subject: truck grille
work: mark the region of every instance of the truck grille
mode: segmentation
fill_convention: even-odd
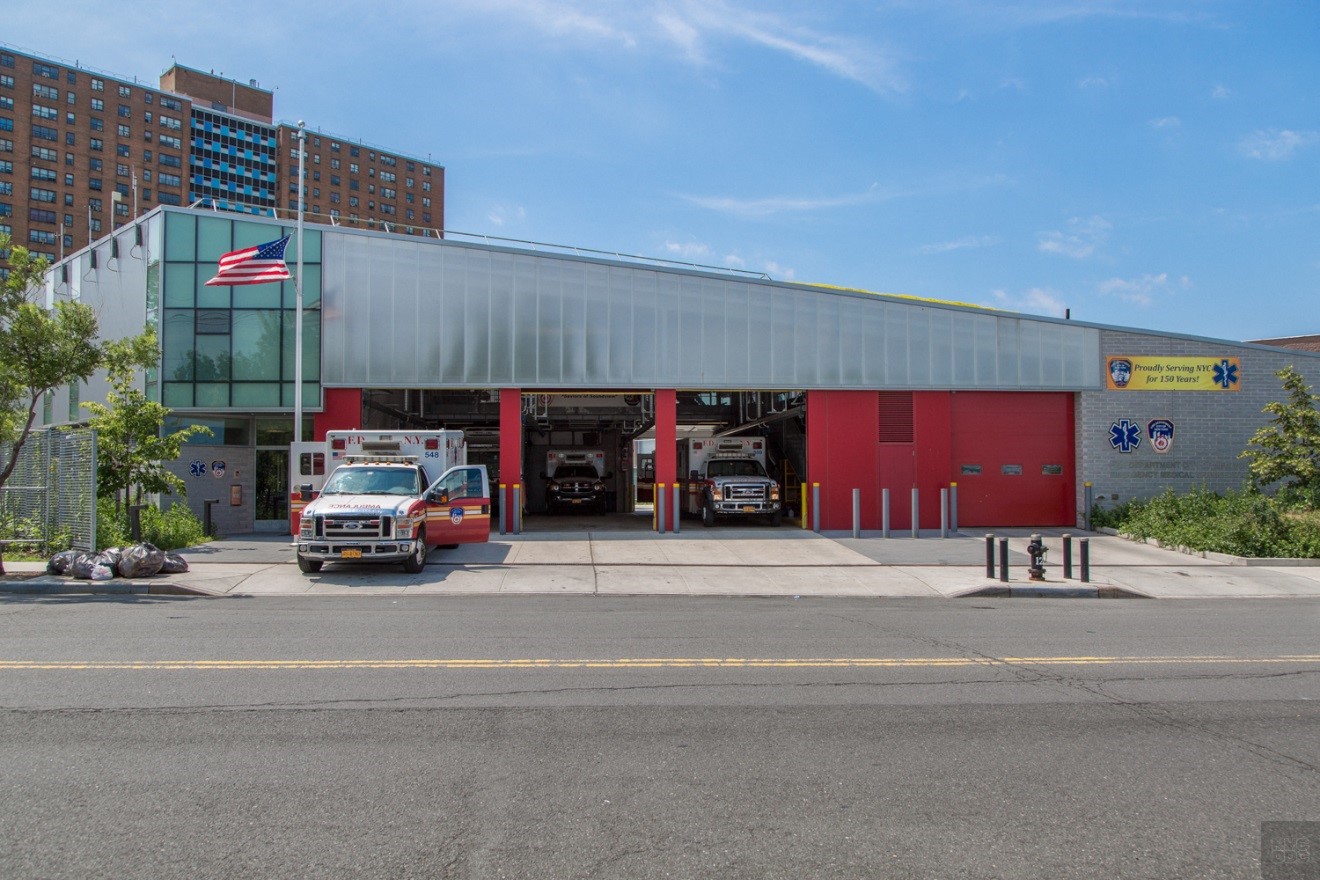
[[[768,487],[765,483],[753,483],[749,484],[737,483],[727,483],[723,488],[724,498],[729,501],[767,501],[768,495],[767,491]]]
[[[316,517],[315,535],[319,538],[349,540],[370,540],[393,537],[393,517],[376,514],[337,514]]]

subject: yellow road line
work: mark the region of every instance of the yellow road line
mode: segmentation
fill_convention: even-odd
[[[693,668],[741,669],[758,668],[924,668],[1025,665],[1066,666],[1217,664],[1320,664],[1320,655],[1283,655],[1267,657],[1213,656],[1109,656],[976,658],[958,657],[898,658],[689,658],[541,659],[448,658],[422,659],[181,660],[63,661],[0,660],[0,672],[35,670],[232,670],[394,669],[477,669],[481,670],[522,669],[660,669]]]

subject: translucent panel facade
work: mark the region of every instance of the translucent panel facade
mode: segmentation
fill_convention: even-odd
[[[408,241],[380,235],[325,230],[321,279],[324,385],[349,387],[520,388],[959,389],[1084,390],[1100,385],[1099,330],[1062,321],[796,285],[445,241]]]

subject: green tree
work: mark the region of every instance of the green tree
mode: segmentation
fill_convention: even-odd
[[[138,337],[105,343],[104,349],[110,389],[105,403],[87,402],[81,405],[91,413],[88,423],[97,431],[98,455],[98,497],[113,499],[117,508],[126,503],[139,503],[145,493],[186,494],[184,481],[166,469],[163,463],[178,459],[185,440],[196,434],[212,435],[210,428],[194,425],[164,436],[161,430],[170,409],[149,399],[133,385],[136,371],[154,366],[158,359],[157,336],[149,329]]]
[[[1273,415],[1270,423],[1258,429],[1249,441],[1249,446],[1238,457],[1250,459],[1249,470],[1251,482],[1256,489],[1276,483],[1310,493],[1320,488],[1320,413],[1316,409],[1317,397],[1292,365],[1275,372],[1288,396],[1288,400],[1268,403],[1262,411]]]
[[[87,381],[104,362],[97,317],[91,306],[75,301],[59,301],[49,310],[37,302],[49,263],[43,258],[33,258],[27,248],[13,245],[8,234],[0,234],[0,254],[8,253],[9,273],[0,286],[0,444],[8,451],[0,471],[0,488],[10,479],[20,453],[30,436],[43,395],[76,381]],[[5,570],[0,556],[0,575]]]

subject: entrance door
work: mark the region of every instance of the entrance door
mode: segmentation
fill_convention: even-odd
[[[290,527],[289,510],[289,447],[273,448],[258,447],[256,451],[256,490],[254,530],[261,532],[277,532],[288,531]]]

